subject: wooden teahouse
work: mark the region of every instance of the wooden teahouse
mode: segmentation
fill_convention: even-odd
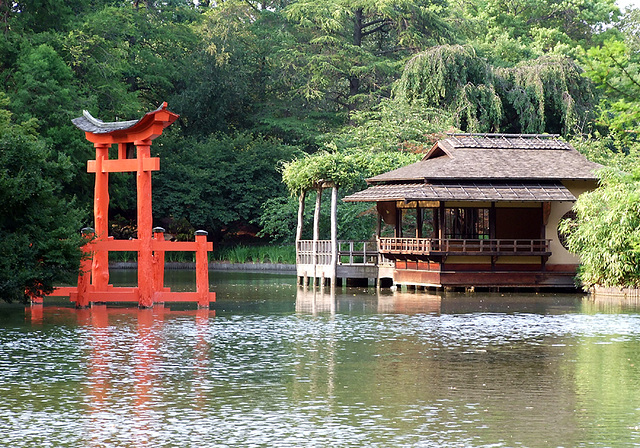
[[[378,239],[380,256],[387,261],[394,284],[432,287],[489,288],[512,287],[540,288],[549,287],[572,288],[579,260],[563,246],[564,242],[557,229],[560,220],[571,215],[571,209],[578,195],[598,187],[595,172],[601,166],[588,160],[567,143],[552,135],[462,134],[451,134],[446,138],[437,142],[421,161],[368,179],[368,188],[345,198],[347,202],[376,202],[381,224]],[[382,264],[379,276],[384,276]]]

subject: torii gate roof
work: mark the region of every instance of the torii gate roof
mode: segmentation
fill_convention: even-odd
[[[86,139],[95,143],[103,143],[107,144],[120,143],[126,143],[147,140],[153,140],[162,134],[163,129],[170,125],[180,116],[167,110],[167,103],[163,102],[161,106],[157,109],[144,115],[141,119],[135,120],[112,122],[104,122],[94,117],[87,111],[83,111],[83,116],[73,119],[72,123],[81,130],[85,132]]]

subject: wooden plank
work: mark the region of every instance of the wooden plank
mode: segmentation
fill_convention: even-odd
[[[183,242],[171,241],[162,241],[154,239],[152,243],[152,250],[173,251],[196,251],[199,245],[194,241]],[[213,243],[208,241],[207,246],[207,251],[213,251]]]
[[[85,296],[89,302],[138,302],[139,298],[139,293],[138,288],[111,288],[106,291],[86,291]]]
[[[64,297],[69,296],[72,294],[77,293],[77,289],[76,285],[71,287],[60,287],[54,288],[53,292],[47,296],[60,297]]]
[[[135,239],[129,240],[117,240],[111,238],[107,240],[97,240],[91,243],[90,244],[91,250],[102,251],[139,251],[139,240]]]
[[[163,291],[154,293],[154,302],[198,302],[201,296],[199,292],[182,292]],[[209,302],[215,302],[216,298],[216,292],[208,292]]]
[[[102,161],[102,166],[101,173],[116,172],[137,172],[138,168],[138,159],[108,159]],[[143,171],[158,171],[160,168],[160,159],[156,157],[143,158],[142,167]],[[87,160],[87,172],[94,173],[97,171],[96,160]]]

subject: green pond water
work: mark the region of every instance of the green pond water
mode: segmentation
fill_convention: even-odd
[[[597,303],[578,295],[528,294],[439,294],[351,289],[320,292],[297,287],[293,275],[212,272],[211,284],[218,297],[210,310],[197,310],[192,304],[169,305],[148,310],[115,306],[76,310],[62,300],[48,300],[42,308],[0,305],[0,447],[595,447],[640,446],[640,314],[637,308],[611,303]],[[193,288],[193,272],[167,271],[167,283],[175,290]],[[112,272],[113,284],[135,284],[135,271]]]

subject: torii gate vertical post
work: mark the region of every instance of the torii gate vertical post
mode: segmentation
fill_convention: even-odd
[[[108,152],[110,145],[103,143],[94,143],[96,151],[96,158],[95,160],[96,170],[94,194],[94,208],[95,234],[98,241],[108,241],[108,215],[109,199],[108,182],[109,178],[108,171],[105,170],[105,161],[108,160]],[[108,252],[105,251],[94,254],[92,271],[94,275],[93,283],[97,289],[106,289],[109,281],[108,260]]]
[[[149,307],[153,305],[153,281],[152,234],[153,221],[152,212],[152,206],[151,171],[144,169],[144,162],[150,158],[150,152],[151,140],[135,141],[137,149],[137,212],[138,232],[137,237],[139,241],[138,260],[138,267],[139,305],[145,307]]]
[[[136,301],[140,307],[147,308],[156,303],[179,301],[193,301],[205,309],[215,298],[215,293],[209,292],[207,252],[213,250],[213,245],[206,240],[206,231],[197,231],[194,242],[172,242],[164,240],[164,228],[153,228],[151,174],[160,168],[159,158],[152,157],[150,148],[153,140],[161,135],[164,129],[177,119],[178,115],[167,110],[164,102],[158,109],[143,116],[140,120],[106,123],[92,117],[86,110],[82,116],[71,121],[84,132],[87,139],[95,145],[96,159],[88,161],[87,172],[95,173],[94,206],[95,229],[84,229],[89,241],[83,250],[92,260],[85,259],[82,264],[77,287],[56,288],[52,295],[68,295],[77,307],[85,307],[96,302],[111,302]],[[110,172],[130,172],[136,174],[137,213],[137,238],[130,240],[116,240],[109,236],[108,212],[109,208],[109,194],[108,185]],[[193,292],[172,292],[164,286],[164,251],[196,251],[197,290]],[[109,284],[109,251],[134,251],[138,253],[138,287],[115,287]],[[114,143],[118,145],[117,159],[109,159],[109,150]],[[137,147],[135,160],[129,150],[133,146]]]

